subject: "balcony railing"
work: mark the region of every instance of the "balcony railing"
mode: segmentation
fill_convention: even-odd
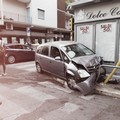
[[[17,0],[17,1],[25,3],[28,3],[32,1],[30,0]]]
[[[15,13],[10,13],[10,12],[3,12],[3,19],[4,19],[4,21],[6,21],[6,22],[15,22],[15,23],[30,24],[32,23],[32,18],[26,15],[22,15],[18,13],[18,14],[15,14]],[[1,14],[0,14],[0,19],[1,19]],[[1,12],[0,12],[1,13]]]

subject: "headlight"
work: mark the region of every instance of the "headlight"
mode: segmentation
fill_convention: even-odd
[[[82,69],[80,70],[78,70],[78,74],[79,74],[81,78],[89,77],[90,75],[88,72]]]

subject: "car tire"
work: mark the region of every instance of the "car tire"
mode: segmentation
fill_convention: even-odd
[[[67,79],[67,85],[70,89],[74,90],[78,90],[76,88],[76,82],[73,76],[68,76]]]
[[[43,73],[42,69],[39,63],[36,63],[36,69],[38,73]]]
[[[12,64],[16,62],[16,60],[15,56],[11,55],[10,56],[9,55],[7,59],[8,63]]]

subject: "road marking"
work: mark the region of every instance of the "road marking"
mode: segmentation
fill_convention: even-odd
[[[0,107],[0,117],[4,119],[5,120],[13,120],[19,116],[23,114],[27,113],[29,112],[25,110],[25,109],[18,105],[14,103],[9,100],[8,101],[5,97],[1,96],[0,97],[0,101],[1,99],[2,103]]]
[[[29,64],[34,64],[35,66],[35,62],[33,61],[29,61],[31,62],[23,62],[11,64],[7,64],[7,66],[16,66],[21,65],[19,66],[23,65],[22,66],[27,64],[31,65]]]
[[[0,95],[1,95],[7,99],[19,105],[26,110],[30,112],[32,110],[37,108],[35,107],[38,107],[37,103],[39,103],[40,106],[43,102],[39,101],[39,100],[34,98],[34,97],[29,96],[29,93],[28,95],[20,93],[21,92],[16,91],[16,89],[12,89],[1,84],[0,85]]]
[[[20,69],[23,68],[21,69],[33,67],[34,66],[35,68],[35,65],[31,64],[19,65],[20,64],[16,65],[12,66],[12,67]]]
[[[81,96],[79,97],[85,100],[89,100],[88,101],[95,98],[95,95],[89,95],[87,96]]]
[[[56,119],[62,120],[64,116],[64,120],[67,116],[68,119],[68,115],[74,114],[76,110],[77,113],[77,109],[78,110],[80,106],[70,102],[66,102],[62,107],[59,107],[59,108],[49,112],[42,116],[43,117],[38,119],[43,120],[47,120],[49,117],[49,120],[58,120]]]
[[[22,63],[18,63],[14,64],[9,64],[6,66],[17,69],[24,70],[32,72],[32,71],[36,71],[35,62],[26,62]]]
[[[25,86],[23,87],[17,88],[16,91],[21,93],[24,94],[25,94],[38,100],[44,102],[49,99],[56,99],[56,97],[45,93],[37,90],[34,88],[30,86]]]
[[[45,120],[43,118],[39,118],[38,120]]]
[[[72,93],[73,91],[68,88],[64,88],[57,85],[48,81],[44,81],[46,82],[39,82],[37,83],[46,87],[53,88],[58,90],[63,91],[67,93]]]
[[[38,91],[36,87],[29,86],[25,86],[13,89],[6,87],[1,84],[0,85],[0,99],[2,102],[2,104],[0,106],[0,118],[6,120],[14,120],[20,116],[22,116],[24,114],[29,113],[33,111],[39,106],[40,107],[44,102],[48,102],[45,100],[51,100],[56,99],[58,98],[54,96],[46,93],[39,90]],[[53,117],[58,117],[54,115],[59,114],[57,115],[62,115],[61,117],[67,114],[69,114],[75,111],[79,108],[79,105],[73,104],[75,103],[66,102],[63,106],[58,107],[60,108],[54,109],[55,110],[48,112],[45,116],[41,116],[43,117],[38,119],[41,120],[45,120],[45,118],[50,116],[53,115],[52,117],[51,116],[50,120],[53,120],[51,119]],[[64,92],[71,93],[69,90],[69,92],[64,88],[59,87],[55,87],[55,85],[53,83],[49,82],[44,82],[44,84],[43,83],[40,85],[47,85],[49,88],[49,84],[51,88],[53,88],[64,91]]]
[[[75,111],[79,108],[79,105],[74,104],[69,102],[66,102],[68,103],[64,103],[66,104],[62,107],[57,110],[59,110],[63,112],[65,112],[69,114]]]

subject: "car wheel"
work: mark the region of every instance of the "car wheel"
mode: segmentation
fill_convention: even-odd
[[[16,60],[15,56],[12,55],[7,57],[9,58],[7,59],[8,61],[8,63],[12,64],[16,62]]]
[[[68,76],[67,79],[67,84],[69,88],[73,90],[77,90],[76,87],[76,82],[73,76]]]
[[[42,73],[43,72],[41,67],[39,63],[36,63],[36,69],[38,73]]]

